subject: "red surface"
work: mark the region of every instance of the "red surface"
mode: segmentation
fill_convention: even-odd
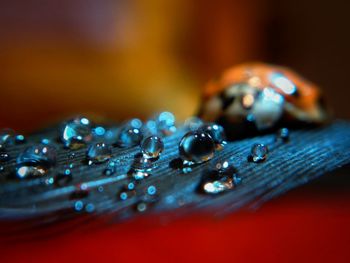
[[[100,228],[79,228],[57,236],[25,241],[12,241],[1,244],[0,253],[0,262],[81,262],[128,262],[132,261],[149,262],[296,262],[350,262],[350,215],[349,196],[336,195],[299,197],[296,192],[270,202],[255,212],[240,212],[221,219],[215,219],[206,215],[198,215],[179,219],[163,224],[158,220],[147,218],[140,218],[132,222],[112,225]]]

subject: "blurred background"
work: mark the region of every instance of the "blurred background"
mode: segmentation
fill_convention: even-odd
[[[228,66],[247,61],[257,60],[290,66],[323,88],[337,117],[350,118],[348,75],[350,56],[350,40],[348,14],[349,6],[348,1],[286,0],[219,0],[215,1],[203,0],[54,0],[48,1],[22,0],[0,1],[0,95],[0,126],[13,128],[23,132],[30,132],[77,113],[102,116],[115,120],[138,116],[145,118],[157,111],[171,110],[182,120],[194,113],[198,106],[201,88],[207,80],[215,76]]]

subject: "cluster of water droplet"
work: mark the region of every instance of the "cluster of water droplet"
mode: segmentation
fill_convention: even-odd
[[[68,160],[55,175],[46,176],[45,185],[61,186],[73,181],[73,160],[80,149],[85,147],[85,155],[88,165],[99,165],[106,163],[104,174],[108,176],[124,174],[129,181],[117,194],[118,199],[125,200],[138,196],[135,208],[137,212],[143,212],[158,199],[158,188],[154,185],[150,185],[143,189],[141,196],[136,191],[136,186],[144,179],[150,176],[158,166],[157,162],[165,148],[164,141],[165,137],[176,131],[175,118],[171,112],[163,112],[144,122],[138,119],[132,119],[119,126],[94,126],[87,117],[76,117],[64,123],[61,128],[59,137],[61,144],[52,139],[42,138],[38,144],[29,144],[22,153],[18,155],[16,162],[16,175],[19,179],[44,177],[57,163],[57,147],[66,148]],[[225,130],[220,125],[213,123],[204,123],[201,119],[194,117],[187,120],[181,130],[186,132],[179,142],[178,147],[184,173],[190,173],[193,165],[200,164],[213,159],[216,151],[220,151],[226,144]],[[218,194],[233,189],[240,184],[241,180],[232,164],[227,161],[215,163],[214,168],[207,172],[200,184],[201,193],[212,194]],[[10,157],[5,147],[17,144],[27,143],[25,137],[7,129],[0,132],[0,163],[9,161]],[[95,208],[94,204],[78,200],[87,197],[89,193],[89,189],[86,183],[75,185],[75,191],[70,197],[75,200],[74,209],[80,211],[93,212]],[[120,159],[113,159],[113,152],[121,148],[129,148],[131,147],[139,147],[139,152],[132,160],[124,161]],[[251,153],[252,162],[261,162],[266,160],[268,153],[268,146],[260,143],[252,146]],[[278,131],[275,140],[285,142],[289,141],[289,129],[283,128]],[[124,166],[131,169],[125,171]],[[0,172],[4,169],[0,165]]]

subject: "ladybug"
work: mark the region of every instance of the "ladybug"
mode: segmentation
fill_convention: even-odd
[[[204,90],[202,104],[198,115],[205,121],[211,122],[215,122],[223,126],[231,139],[255,135],[259,133],[269,132],[281,127],[300,127],[300,125],[318,125],[326,123],[329,118],[320,89],[314,84],[306,80],[292,70],[284,67],[260,63],[248,63],[230,68],[223,72],[219,78],[211,81],[206,85]]]

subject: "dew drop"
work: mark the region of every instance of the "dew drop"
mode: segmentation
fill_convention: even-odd
[[[10,155],[6,152],[0,152],[0,162],[8,162],[6,161],[10,160]]]
[[[158,158],[161,153],[164,149],[164,144],[161,138],[157,136],[151,136],[147,138],[142,142],[141,147],[143,155],[146,158]]]
[[[204,133],[205,132],[211,136],[213,140],[217,147],[218,148],[220,148],[226,144],[226,137],[225,132],[223,127],[217,124],[213,123],[214,124],[207,124],[201,127],[201,129]]]
[[[127,126],[122,127],[118,134],[117,145],[123,148],[125,148],[132,147],[140,144],[141,141],[143,137],[143,135],[140,129],[131,127],[132,126],[127,125]]]
[[[157,188],[153,185],[149,186],[147,189],[147,193],[150,195],[155,195],[157,192]]]
[[[280,140],[284,142],[288,142],[289,140],[289,134],[290,136],[289,129],[287,128],[282,128],[278,130],[276,136],[276,141],[279,141]]]
[[[92,140],[92,132],[90,122],[87,118],[82,117],[78,117],[72,120],[71,120],[64,124],[61,135],[61,140],[64,144],[65,147],[72,149],[77,149],[81,148],[88,142]]]
[[[96,164],[97,163],[102,163],[109,160],[111,158],[112,152],[110,146],[104,143],[100,142],[92,145],[89,147],[86,154],[89,161]]]
[[[237,174],[235,168],[226,161],[224,161],[216,164],[215,169],[207,173],[201,183],[201,189],[204,193],[209,194],[217,194],[222,193],[228,190],[231,190],[241,183],[241,178]]]
[[[195,132],[191,131],[184,135],[184,136],[181,140],[179,145],[179,149],[180,157],[186,161],[189,161],[195,163],[202,163],[207,161],[213,158],[215,150],[215,145],[213,139],[207,133],[199,131]]]
[[[252,161],[258,163],[258,162],[262,162],[266,160],[268,153],[268,148],[266,145],[262,144],[254,144],[251,149],[251,157]]]
[[[16,134],[15,140],[16,144],[22,144],[26,142],[26,139],[24,135],[18,134],[17,136]]]
[[[83,210],[84,206],[84,203],[80,200],[79,200],[74,203],[74,207],[75,211],[79,212]]]
[[[7,128],[0,130],[0,144],[4,146],[9,145],[13,145],[15,141],[15,132],[11,129]]]
[[[100,126],[96,127],[93,129],[93,135],[97,137],[100,137],[105,135],[106,131],[106,129],[104,127]]]
[[[57,153],[55,148],[47,145],[39,144],[40,145],[31,146],[27,148],[18,156],[17,161],[17,166],[16,168],[18,178],[35,177],[39,177],[44,175],[47,173],[48,169],[55,165]]]
[[[140,202],[136,204],[136,210],[141,213],[145,212],[146,211],[148,207],[146,202]]]

